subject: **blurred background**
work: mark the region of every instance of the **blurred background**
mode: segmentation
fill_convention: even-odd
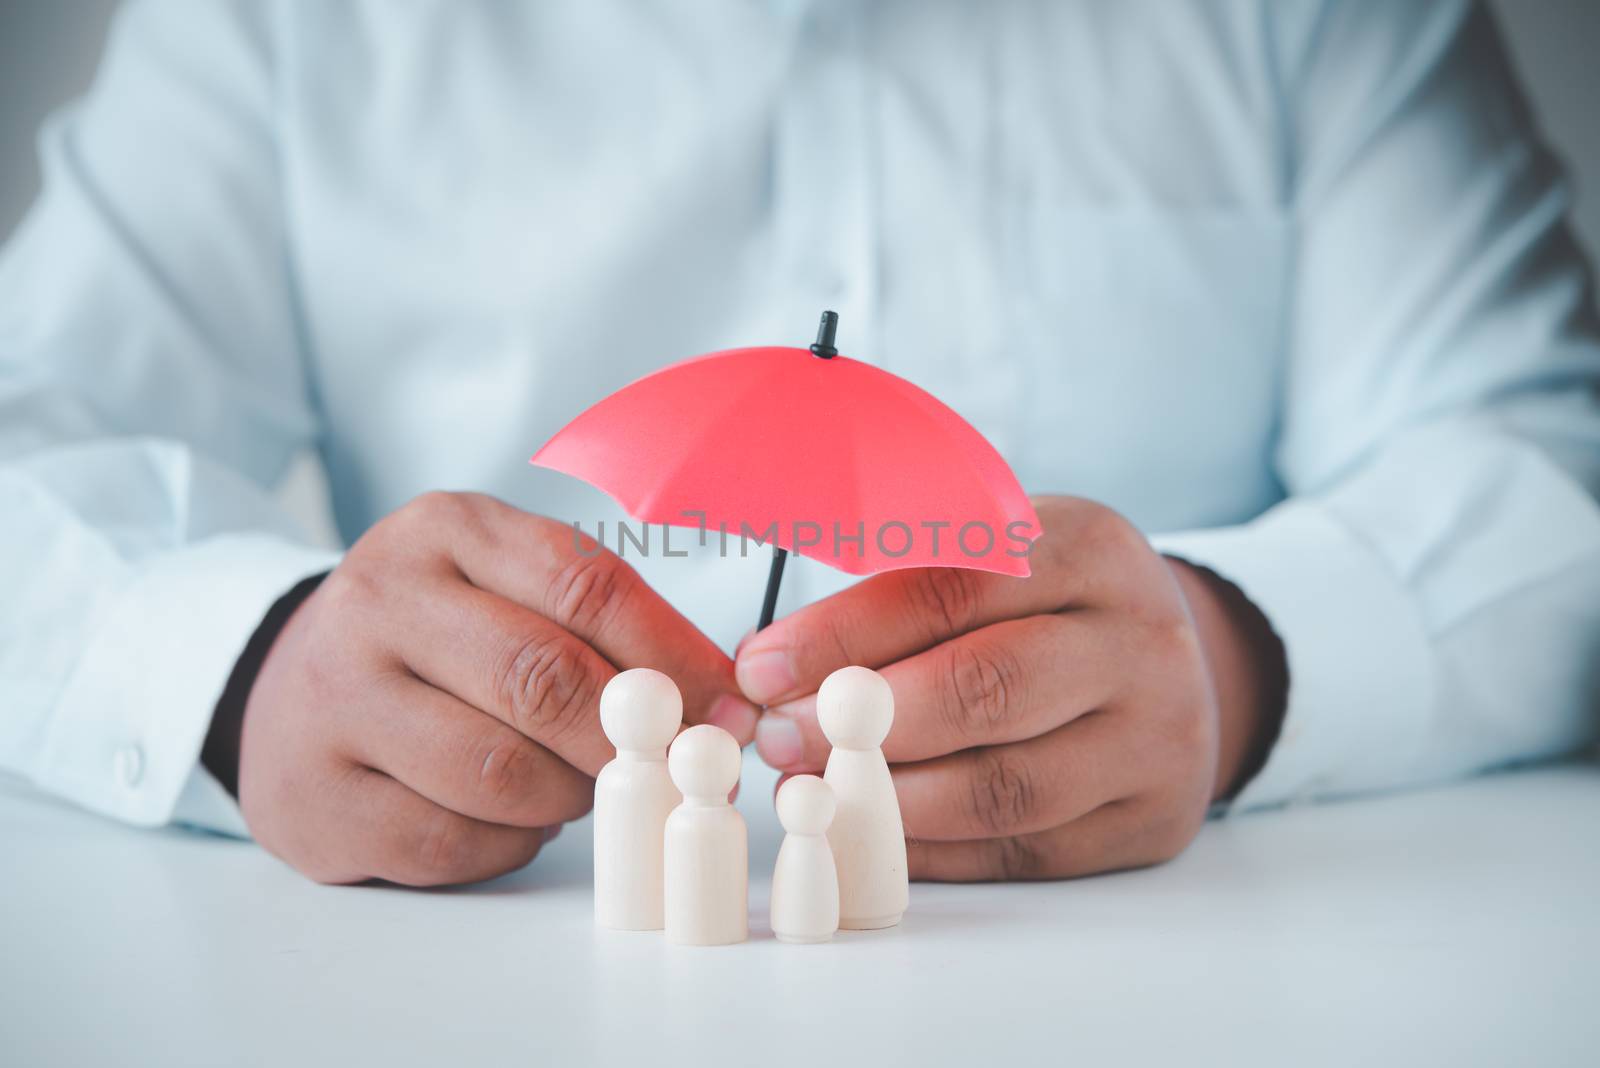
[[[47,113],[82,92],[93,75],[109,19],[117,4],[109,0],[0,0],[0,237],[8,235],[37,192],[39,179],[33,141],[37,126]],[[1600,0],[1493,0],[1490,6],[1495,11],[1548,140],[1564,158],[1578,190],[1577,219],[1579,233],[1592,260],[1600,244],[1600,124],[1594,120],[1597,100],[1593,45],[1600,37]]]

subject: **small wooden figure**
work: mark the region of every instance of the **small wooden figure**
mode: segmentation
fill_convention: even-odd
[[[909,902],[907,858],[902,822],[894,785],[880,747],[894,720],[893,694],[887,681],[870,669],[853,665],[833,672],[818,691],[818,722],[833,747],[823,777],[834,793],[838,809],[827,835],[837,867],[840,899],[840,928],[863,930],[884,928],[898,924]]]
[[[666,938],[673,943],[694,945],[717,945],[744,941],[748,934],[748,848],[746,824],[727,798],[740,777],[741,749],[731,733],[704,723],[685,730],[672,744],[668,754],[668,770],[683,799],[666,820],[664,843],[664,905]]]
[[[634,669],[617,674],[607,685],[600,700],[601,727],[617,750],[617,756],[600,771],[595,784],[593,819],[595,915],[598,926],[620,930],[660,930],[664,925],[663,892],[663,834],[668,815],[683,799],[667,773],[667,749],[682,722],[682,701],[678,689],[669,677],[651,669]]]
[[[833,854],[825,836],[837,808],[831,787],[814,775],[799,775],[788,780],[779,788],[775,802],[778,818],[787,832],[777,857],[771,889],[771,926],[778,940],[791,943],[815,943],[829,941],[838,928],[840,911],[838,879]]]

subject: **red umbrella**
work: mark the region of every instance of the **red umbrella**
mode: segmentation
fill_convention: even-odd
[[[833,345],[838,316],[827,311],[811,349],[770,347],[729,350],[692,358],[647,375],[588,408],[552,438],[530,462],[578,477],[607,493],[632,517],[643,522],[714,530],[774,543],[774,557],[759,627],[770,623],[787,552],[794,552],[857,575],[922,566],[966,567],[1017,576],[1030,575],[1027,547],[1042,532],[1035,512],[1006,462],[972,426],[926,391],[887,371],[838,354]]]

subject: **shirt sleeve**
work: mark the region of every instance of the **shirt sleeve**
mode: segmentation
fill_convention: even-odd
[[[1595,736],[1594,671],[1600,660],[1600,416],[1600,350],[1589,273],[1563,221],[1569,194],[1518,93],[1489,15],[1475,3],[1267,6],[1283,83],[1297,249],[1275,467],[1288,499],[1242,527],[1157,536],[1156,547],[1227,575],[1262,609],[1285,645],[1290,679],[1284,728],[1265,766],[1237,799],[1245,807],[1399,787],[1570,751]]]
[[[277,174],[269,4],[134,4],[117,19],[100,74],[86,100],[49,122],[40,140],[46,191],[0,257],[0,767],[98,812],[144,826],[177,820],[242,834],[237,808],[195,761],[231,666],[271,603],[301,578],[332,566],[335,555],[317,548],[275,502],[271,489],[318,429],[302,362]]]

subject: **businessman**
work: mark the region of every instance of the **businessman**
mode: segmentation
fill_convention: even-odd
[[[0,767],[117,820],[246,834],[315,880],[438,884],[486,878],[529,862],[557,828],[585,812],[608,749],[595,712],[614,671],[650,665],[678,679],[689,721],[720,723],[786,773],[821,766],[814,690],[845,662],[880,668],[902,709],[887,744],[918,878],[1057,878],[1157,862],[1180,853],[1210,813],[1414,785],[1569,751],[1593,738],[1600,621],[1600,343],[1589,276],[1565,224],[1568,192],[1518,93],[1489,15],[1477,4],[1245,0],[1169,3],[638,2],[345,4],[168,0],[125,9],[91,93],[42,132],[45,192],[0,258]],[[743,640],[763,566],[697,546],[689,557],[622,557],[573,538],[614,513],[596,493],[523,460],[584,405],[669,360],[735,344],[800,342],[822,306],[842,312],[842,349],[910,378],[952,404],[995,443],[1032,494],[1045,530],[1026,581],[945,569],[891,573],[850,585],[802,561],[776,624]],[[325,466],[342,552],[306,536],[273,492],[293,459],[309,450]]]

